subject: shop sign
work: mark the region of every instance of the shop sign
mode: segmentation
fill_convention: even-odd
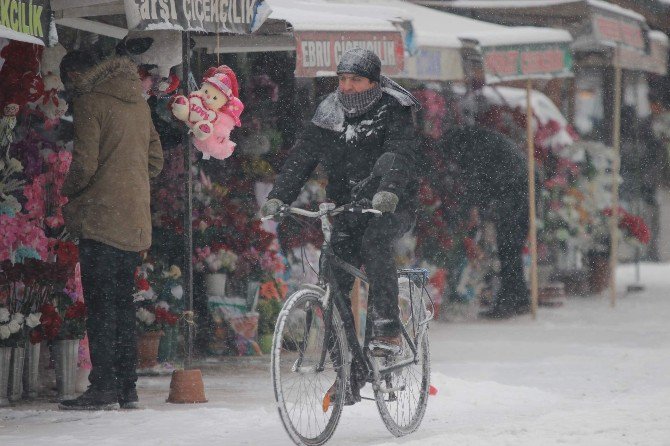
[[[0,28],[4,27],[10,30],[35,37],[46,43],[48,42],[50,19],[51,15],[48,0],[0,0]]]
[[[300,77],[315,77],[334,73],[343,53],[352,48],[357,47],[366,48],[375,52],[379,57],[382,63],[382,73],[391,76],[402,73],[404,61],[403,57],[404,51],[403,40],[400,32],[388,32],[296,32],[296,65],[295,76]]]
[[[570,75],[572,66],[572,57],[567,44],[560,44],[548,45],[535,45],[483,48],[485,74],[498,80],[517,79],[546,76],[559,77]]]
[[[408,79],[444,81],[459,80],[463,78],[463,69],[461,58],[460,51],[446,48],[435,48],[421,47],[414,55],[407,57],[404,61],[404,68],[403,72],[399,77]]]
[[[593,29],[598,40],[610,42],[623,45],[641,52],[646,52],[646,45],[643,31],[638,22],[620,17],[612,17],[596,13],[593,13],[592,18]]]
[[[262,0],[124,0],[129,29],[140,30],[165,29],[173,29],[215,33],[226,32],[240,34],[247,34],[258,28],[269,14],[269,9]]]

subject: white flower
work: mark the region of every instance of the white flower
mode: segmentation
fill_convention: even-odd
[[[169,304],[165,301],[159,301],[158,303],[157,301],[156,307],[160,307],[166,310],[169,310]]]
[[[136,315],[138,319],[142,322],[147,325],[152,325],[155,321],[155,314],[143,308],[141,308],[137,310]]]
[[[10,169],[16,172],[21,172],[23,171],[23,167],[21,163],[18,159],[14,158],[10,158],[8,162],[8,165]]]
[[[40,325],[41,312],[36,312],[38,313],[31,313],[26,320],[26,324],[29,328],[33,328],[39,325]]]
[[[16,313],[12,315],[11,320],[16,322],[21,325],[24,321],[25,320],[25,316],[21,313]]]
[[[8,339],[11,335],[11,332],[8,326],[6,325],[0,325],[0,340]]]
[[[155,296],[155,292],[151,288],[148,290],[142,290],[137,292],[133,294],[134,302],[148,301],[153,299]]]
[[[10,318],[10,314],[8,309],[6,308],[0,308],[0,323],[8,322]]]
[[[11,320],[7,326],[9,329],[10,333],[14,334],[21,330],[21,328],[22,324],[14,320]]]
[[[182,285],[176,285],[171,287],[170,291],[172,295],[175,299],[180,300],[182,299],[184,292]]]

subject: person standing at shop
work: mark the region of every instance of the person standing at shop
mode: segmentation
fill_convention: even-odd
[[[136,334],[133,298],[134,271],[140,262],[139,252],[151,246],[151,226],[149,180],[159,174],[163,165],[162,147],[151,119],[150,110],[142,95],[142,89],[136,66],[129,58],[112,58],[95,65],[95,59],[82,51],[63,58],[61,71],[73,85],[74,138],[72,163],[62,191],[69,201],[63,210],[68,231],[78,238],[83,289],[87,312],[87,328],[92,366],[89,389],[78,398],[61,402],[59,407],[64,410],[106,410],[138,407],[136,364]]]
[[[381,74],[381,61],[374,52],[360,48],[354,48],[344,53],[337,67],[339,87],[321,102],[315,114],[289,155],[262,210],[264,216],[275,215],[284,203],[292,203],[317,165],[321,164],[328,176],[327,198],[339,206],[352,201],[352,187],[370,175],[377,160],[385,153],[390,153],[394,159],[391,167],[382,177],[375,180],[357,198],[369,198],[373,207],[384,214],[378,217],[344,214],[335,217],[332,244],[334,252],[343,259],[357,266],[364,265],[370,281],[370,317],[372,325],[372,345],[379,355],[399,350],[401,342],[398,309],[398,285],[392,243],[410,228],[416,206],[418,148],[413,124],[412,107],[418,107],[418,101],[407,91]],[[339,288],[347,296],[352,287],[354,278],[348,274],[336,271]]]
[[[447,130],[438,145],[444,157],[453,161],[461,172],[459,180],[464,186],[464,194],[460,199],[466,208],[484,208],[491,209],[495,225],[498,256],[500,263],[500,287],[492,307],[479,316],[490,319],[504,319],[517,315],[528,313],[530,309],[530,298],[523,271],[522,252],[527,237],[529,226],[529,211],[526,160],[513,141],[498,132],[490,130],[477,124],[467,126],[454,126]]]

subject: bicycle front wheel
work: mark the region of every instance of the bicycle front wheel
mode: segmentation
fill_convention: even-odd
[[[277,320],[273,340],[271,364],[274,391],[280,417],[287,432],[293,441],[299,445],[322,445],[332,436],[340,418],[343,407],[347,374],[345,363],[346,342],[342,325],[335,312],[329,320],[318,293],[311,290],[300,290],[288,298]],[[333,396],[326,398],[327,393]]]

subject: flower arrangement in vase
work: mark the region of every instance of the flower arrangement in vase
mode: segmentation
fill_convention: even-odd
[[[174,326],[178,323],[181,306],[181,300],[183,296],[183,288],[180,281],[181,273],[178,267],[173,265],[168,269],[157,269],[153,263],[145,262],[135,271],[135,284],[137,291],[133,294],[136,307],[137,327],[140,334],[148,332],[160,332],[167,326]]]

